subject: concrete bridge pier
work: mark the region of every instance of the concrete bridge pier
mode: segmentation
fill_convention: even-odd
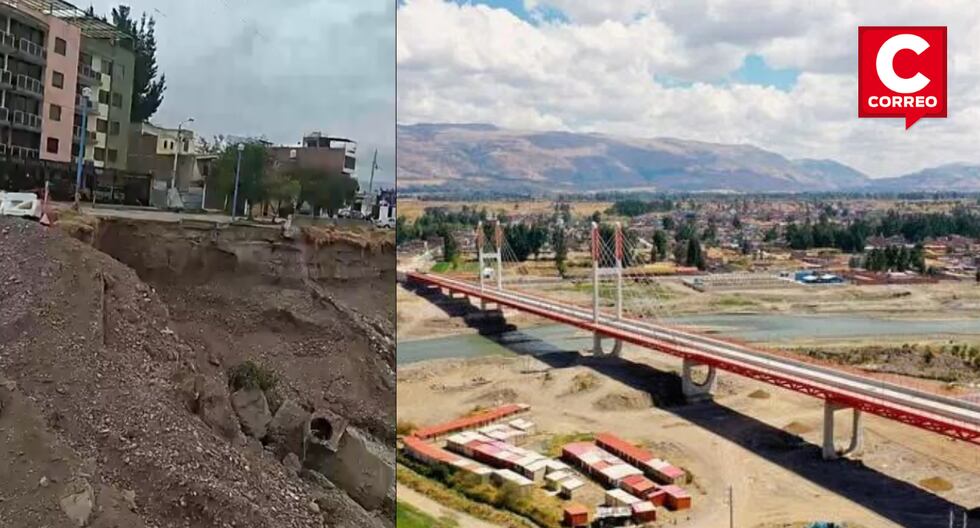
[[[852,409],[853,413],[852,420],[852,430],[850,444],[845,450],[837,451],[834,440],[834,413],[838,410],[845,409],[847,407],[825,399],[824,412],[823,441],[822,453],[824,460],[832,460],[845,455],[859,453],[863,446],[862,412],[858,409]]]
[[[716,380],[716,368],[712,365],[708,365],[708,371],[705,380],[701,382],[695,382],[692,375],[694,367],[702,365],[690,359],[684,359],[682,369],[682,392],[685,398],[689,402],[696,402],[712,398],[711,391],[713,390]]]
[[[620,357],[622,350],[622,341],[614,338],[608,338],[598,333],[594,333],[593,352],[594,356],[603,357],[609,356],[614,357]],[[607,339],[613,339],[613,344],[611,349],[607,352],[604,350],[602,342]]]

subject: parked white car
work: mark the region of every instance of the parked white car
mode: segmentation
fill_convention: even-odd
[[[376,227],[381,228],[393,229],[396,225],[396,219],[392,217],[388,217],[386,218],[381,218],[375,219],[374,223],[375,223]]]

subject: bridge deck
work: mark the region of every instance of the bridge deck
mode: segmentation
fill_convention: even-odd
[[[742,345],[705,336],[691,331],[639,320],[602,315],[595,322],[591,310],[512,290],[488,288],[481,290],[478,284],[433,274],[407,273],[408,280],[445,289],[536,315],[630,343],[691,360],[775,385],[980,445],[980,404],[927,392],[832,368],[771,354]]]

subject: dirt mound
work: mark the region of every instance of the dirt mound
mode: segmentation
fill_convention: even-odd
[[[508,388],[501,388],[484,392],[468,400],[468,403],[473,403],[488,406],[495,406],[515,402],[519,399],[519,395],[515,390]]]
[[[789,433],[796,435],[802,435],[810,432],[814,429],[812,427],[797,421],[793,421],[783,427],[783,430]]]
[[[954,487],[952,483],[938,476],[925,479],[919,481],[919,485],[928,490],[935,492],[942,492],[951,491]]]
[[[619,411],[645,409],[653,406],[653,401],[650,395],[637,391],[631,391],[629,392],[619,392],[607,394],[593,402],[593,407],[598,410],[607,411]]]
[[[748,396],[749,398],[758,399],[769,399],[770,395],[767,391],[760,389],[751,392]]]
[[[572,379],[568,390],[568,394],[575,394],[590,391],[595,389],[600,385],[601,381],[598,376],[590,372],[584,372],[576,374]]]
[[[217,527],[221,526],[286,527],[322,526],[324,504],[312,507],[326,493],[323,488],[289,473],[279,461],[262,449],[247,448],[240,430],[229,439],[189,410],[178,389],[180,382],[195,376],[205,379],[214,396],[228,404],[227,383],[221,370],[202,371],[198,361],[206,352],[179,337],[168,309],[155,290],[140,280],[132,269],[57,230],[49,230],[33,223],[0,218],[0,321],[0,374],[14,382],[12,399],[31,403],[18,413],[0,413],[4,431],[38,430],[38,453],[19,466],[3,468],[5,477],[0,483],[0,525],[7,527],[66,526],[68,518],[94,525]],[[350,498],[333,496],[332,524],[371,525],[378,521],[361,509],[350,507]],[[0,458],[9,458],[18,449],[9,434],[0,437]],[[108,516],[121,503],[132,519]],[[42,458],[45,450],[65,450],[64,456]],[[22,484],[35,479],[31,488]]]

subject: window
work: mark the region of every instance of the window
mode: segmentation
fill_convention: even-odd
[[[111,163],[115,163],[117,160],[118,155],[118,151],[114,149],[109,149],[107,152],[107,161]]]
[[[110,97],[109,92],[104,90],[100,90],[99,95],[99,103],[102,104],[109,104],[109,101]]]
[[[55,44],[54,48],[56,53],[65,57],[67,53],[67,42],[61,38],[55,37]]]
[[[112,106],[113,106],[117,108],[121,108],[122,106],[122,95],[114,92],[111,97],[112,97]]]
[[[94,150],[94,159],[97,161],[105,161],[106,154],[106,150],[103,148],[96,147]]]
[[[182,143],[183,143],[182,147],[184,152],[188,152],[189,150],[189,140],[187,139],[183,139]]]
[[[59,150],[60,145],[58,144],[60,143],[58,138],[49,137],[47,140],[47,152],[57,154]]]
[[[50,104],[49,109],[49,120],[60,122],[61,120],[62,108],[58,105]]]
[[[108,132],[108,121],[103,119],[98,119],[96,128],[97,132],[104,133]]]
[[[53,86],[57,88],[64,88],[64,76],[61,72],[53,71],[52,82]]]
[[[111,121],[109,130],[110,135],[116,136],[120,134],[120,123],[117,121]]]

